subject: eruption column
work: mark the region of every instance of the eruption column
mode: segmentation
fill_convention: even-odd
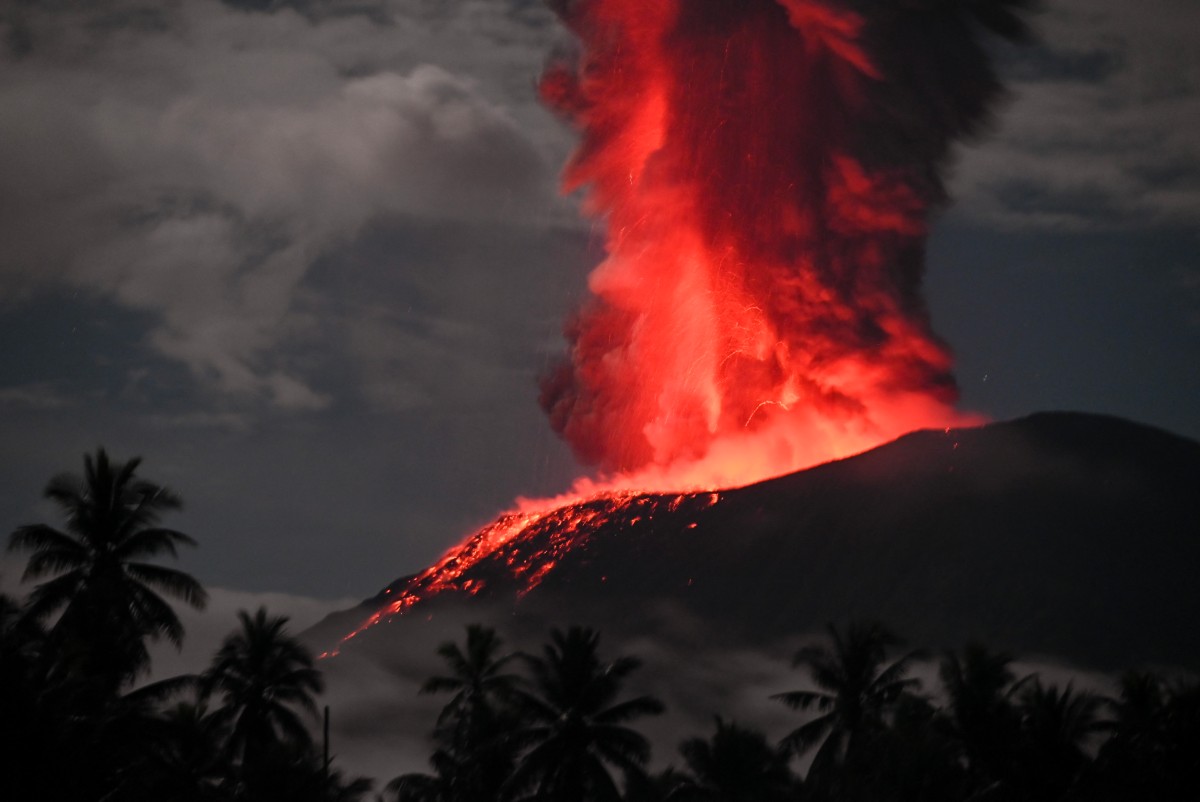
[[[999,87],[976,40],[981,23],[1008,35],[1023,31],[1013,13],[973,20],[980,3],[783,0],[586,0],[557,4],[580,46],[576,58],[553,61],[541,80],[542,97],[581,130],[582,142],[564,174],[566,191],[586,188],[585,211],[607,226],[607,257],[590,276],[591,297],[566,326],[569,357],[543,378],[541,400],[554,426],[581,459],[611,472],[649,474],[709,485],[741,484],[865,449],[915,428],[960,424],[949,351],[932,331],[921,289],[928,218],[944,196],[940,174],[954,139],[977,129]]]
[[[580,128],[583,140],[566,172],[565,189],[587,188],[585,211],[607,225],[607,257],[590,276],[591,298],[567,324],[568,358],[542,381],[542,402],[554,425],[582,459],[609,473],[599,481],[584,479],[557,499],[526,500],[452,549],[434,565],[386,590],[387,601],[344,640],[439,594],[484,592],[497,565],[529,590],[606,522],[636,522],[662,506],[717,504],[719,493],[657,495],[644,488],[687,490],[737,486],[869,448],[915,428],[975,423],[952,409],[956,398],[949,351],[933,333],[920,291],[929,214],[944,201],[942,174],[954,141],[978,132],[1001,89],[978,37],[984,30],[1015,40],[1028,34],[1021,15],[1029,0],[559,0],[556,7],[579,41],[578,58],[551,63],[540,86],[545,100]]]

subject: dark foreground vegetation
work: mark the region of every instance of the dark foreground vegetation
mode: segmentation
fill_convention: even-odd
[[[50,480],[44,494],[61,508],[66,522],[62,531],[43,524],[19,527],[9,538],[10,550],[30,552],[24,578],[42,580],[23,603],[0,593],[0,800],[17,802],[289,800],[320,802],[361,799],[371,788],[366,780],[347,780],[328,762],[310,735],[323,682],[310,653],[287,633],[285,618],[243,612],[204,673],[137,685],[150,670],[148,643],[163,639],[180,645],[185,631],[165,596],[200,609],[208,596],[195,578],[153,561],[195,543],[185,534],[159,526],[162,514],[180,508],[180,500],[172,491],[136,476],[140,461],[115,462],[102,450],[85,458],[83,477],[65,473]]]
[[[796,727],[779,741],[737,722],[738,710],[716,718],[711,732],[683,740],[669,769],[651,770],[651,745],[637,727],[663,710],[662,702],[633,690],[639,663],[635,657],[603,657],[598,632],[580,626],[554,631],[538,653],[509,653],[494,629],[469,626],[461,643],[447,642],[438,649],[446,671],[428,679],[421,690],[448,698],[432,729],[430,770],[396,777],[372,798],[400,802],[692,802],[800,802],[1135,800],[1200,800],[1200,681],[1145,672],[1125,673],[1112,699],[1014,674],[1012,658],[978,644],[936,656],[901,649],[898,639],[878,623],[859,622],[829,629],[824,644],[806,646],[795,655],[798,689],[773,697],[796,712]],[[286,632],[286,619],[245,611],[204,672],[138,686],[149,669],[148,643],[164,638],[178,645],[185,633],[166,597],[201,608],[207,595],[191,576],[153,561],[194,542],[158,521],[181,503],[171,491],[137,477],[138,461],[114,462],[101,450],[85,459],[85,475],[54,477],[45,491],[65,512],[65,530],[37,524],[16,529],[8,546],[29,553],[25,577],[43,580],[24,601],[0,595],[0,800],[363,800],[372,795],[370,781],[344,777],[313,737],[323,683],[310,653]],[[936,659],[939,682],[926,688],[911,673],[914,662]]]

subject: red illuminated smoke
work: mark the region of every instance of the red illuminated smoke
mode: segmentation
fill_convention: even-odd
[[[952,410],[957,396],[948,348],[933,334],[921,289],[929,214],[944,197],[940,173],[954,139],[977,129],[999,87],[976,40],[981,24],[1008,36],[1024,30],[1005,2],[992,3],[992,18],[971,19],[968,3],[769,0],[586,0],[559,4],[560,14],[578,40],[578,57],[551,63],[540,84],[544,99],[581,130],[582,141],[565,174],[566,190],[586,188],[586,211],[607,228],[607,257],[590,276],[591,297],[566,326],[569,356],[543,380],[541,401],[555,428],[585,461],[612,471],[710,462],[712,482],[735,485],[860,450],[915,428],[963,422]]]

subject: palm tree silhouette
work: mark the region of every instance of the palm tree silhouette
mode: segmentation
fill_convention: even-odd
[[[919,680],[905,677],[910,663],[920,654],[914,650],[886,666],[888,648],[899,643],[898,639],[880,624],[873,622],[851,623],[843,635],[833,624],[828,625],[831,646],[809,645],[799,650],[792,661],[795,666],[806,666],[819,690],[799,690],[771,696],[795,710],[815,709],[820,715],[795,729],[784,738],[782,744],[800,755],[820,743],[809,777],[820,777],[851,758],[884,728],[886,715],[906,692],[919,686]]]
[[[449,669],[449,674],[430,677],[421,688],[421,693],[453,693],[452,697],[439,714],[434,736],[439,746],[431,758],[434,774],[412,773],[398,776],[385,788],[403,802],[469,802],[491,799],[511,771],[513,762],[513,743],[507,736],[515,724],[513,708],[521,682],[520,676],[505,671],[516,655],[499,655],[504,642],[492,628],[469,624],[463,648],[451,641],[441,644],[437,650]]]
[[[311,738],[300,713],[316,714],[315,695],[323,691],[323,682],[310,653],[286,631],[287,617],[270,617],[265,608],[259,608],[253,616],[243,610],[238,613],[241,628],[227,636],[208,669],[199,677],[203,697],[219,694],[222,701],[215,714],[220,724],[228,730],[227,754],[234,767],[238,785],[255,784],[283,752],[305,751],[311,747]]]
[[[19,799],[32,787],[38,787],[50,799],[84,789],[77,772],[72,777],[58,770],[62,755],[83,740],[61,682],[50,682],[44,657],[47,635],[40,622],[25,616],[19,601],[0,592],[0,744],[0,753],[3,757],[4,770],[0,771],[0,799]]]
[[[628,777],[642,775],[650,756],[650,744],[644,736],[624,724],[634,719],[663,712],[663,705],[657,699],[644,695],[618,702],[624,680],[641,665],[635,657],[620,657],[608,664],[601,661],[597,653],[599,636],[593,629],[575,626],[566,631],[554,630],[541,656],[524,656],[532,678],[533,690],[522,694],[525,725],[515,733],[516,743],[526,750],[502,792],[506,798],[520,798],[550,802],[588,802],[592,800],[619,800],[621,795],[609,770],[614,767]]]
[[[1012,698],[1032,676],[1017,680],[1011,669],[1012,658],[1006,654],[991,651],[979,644],[969,644],[960,653],[946,652],[939,666],[939,675],[947,697],[947,707],[941,717],[951,737],[956,741],[970,773],[970,782],[977,791],[1002,783],[1011,776],[1014,753],[1019,735],[1019,716]]]
[[[690,774],[671,793],[669,800],[681,802],[774,802],[789,798],[796,781],[788,767],[789,751],[771,747],[764,734],[725,721],[716,717],[716,730],[711,739],[690,738],[679,746]]]
[[[49,632],[63,671],[91,685],[95,696],[109,698],[146,668],[149,659],[145,641],[164,637],[179,647],[185,632],[175,612],[159,593],[164,593],[202,610],[208,595],[188,573],[146,561],[166,554],[176,558],[178,545],[196,545],[188,535],[156,525],[164,512],[181,508],[180,498],[166,488],[135,476],[140,458],[115,463],[102,448],[84,458],[84,476],[63,473],[51,479],[43,494],[62,509],[66,518],[66,532],[43,524],[22,526],[11,534],[8,549],[31,551],[23,579],[54,577],[36,586],[29,599],[27,614],[41,621],[60,609],[64,610]]]
[[[143,798],[167,799],[179,802],[219,802],[228,796],[219,786],[229,773],[222,747],[227,734],[221,722],[203,701],[179,701],[163,710],[151,725],[153,741],[143,758],[138,774]]]
[[[397,802],[454,802],[461,797],[458,793],[460,785],[457,778],[469,770],[469,766],[444,749],[439,748],[430,756],[430,763],[433,769],[433,774],[417,773],[408,773],[392,779],[385,787],[386,792],[394,795]]]
[[[1090,759],[1085,750],[1092,735],[1108,726],[1098,719],[1101,699],[1093,694],[1075,691],[1070,683],[1061,689],[1053,685],[1044,685],[1036,678],[1022,693],[1019,706],[1021,718],[1021,739],[1017,753],[1018,763],[1016,775],[1024,798],[1032,801],[1060,799],[1078,779]]]
[[[481,737],[486,737],[505,707],[513,702],[521,682],[518,675],[505,672],[505,668],[516,658],[515,654],[499,656],[503,641],[493,629],[477,625],[468,625],[466,632],[465,649],[453,642],[444,642],[436,651],[447,664],[450,674],[430,677],[422,686],[421,693],[454,693],[438,717],[438,728],[452,727],[457,741],[478,742]]]

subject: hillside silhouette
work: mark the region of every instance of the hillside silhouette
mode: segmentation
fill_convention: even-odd
[[[821,628],[826,622],[868,617],[886,620],[915,641],[940,649],[979,639],[1024,654],[1052,655],[1102,670],[1135,664],[1193,666],[1200,664],[1200,595],[1195,592],[1200,555],[1200,444],[1160,430],[1108,416],[1054,412],[974,428],[916,432],[857,456],[718,495],[647,495],[598,520],[586,533],[586,543],[555,554],[553,566],[529,566],[524,576],[545,569],[537,587],[514,577],[507,557],[541,551],[556,535],[552,521],[529,527],[514,541],[514,549],[484,559],[463,574],[477,592],[443,592],[345,645],[354,650],[399,637],[407,624],[438,616],[495,614],[532,623],[583,621],[616,632],[651,634],[663,623],[648,612],[666,606],[701,622],[714,641],[762,643]],[[404,576],[356,609],[331,617],[309,632],[309,640],[327,648],[414,581]]]

